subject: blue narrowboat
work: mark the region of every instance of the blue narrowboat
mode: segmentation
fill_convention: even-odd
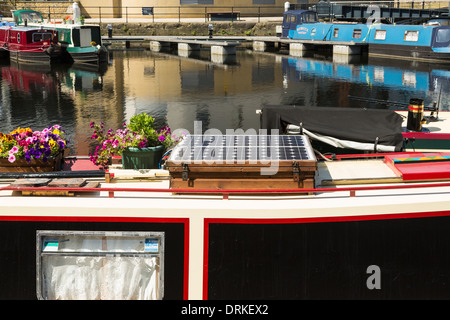
[[[284,13],[283,24],[282,37],[290,39],[321,41],[323,43],[329,42],[364,43],[368,44],[368,52],[372,55],[380,55],[398,57],[402,57],[412,59],[450,62],[450,26],[445,26],[433,24],[417,25],[406,25],[384,24],[376,23],[368,24],[345,22],[337,22],[327,23],[319,22],[318,17],[316,12],[308,10],[291,10]]]

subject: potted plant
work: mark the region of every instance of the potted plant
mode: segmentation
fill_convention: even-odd
[[[65,131],[58,125],[54,125],[39,131],[34,131],[29,128],[18,128],[8,134],[0,133],[0,171],[5,172],[37,172],[54,171],[60,169],[64,151],[67,147],[68,141],[65,137]]]
[[[122,156],[122,165],[124,169],[150,169],[159,167],[159,163],[165,151],[176,144],[180,139],[172,135],[169,127],[165,127],[158,130],[154,126],[154,118],[144,113],[133,116],[130,120],[129,124],[124,123],[122,129],[113,130],[111,129],[105,132],[103,123],[96,124],[92,121],[91,126],[94,130],[93,139],[97,140],[99,144],[96,148],[94,153],[90,157],[91,161],[103,168],[107,168],[110,162],[112,156]]]

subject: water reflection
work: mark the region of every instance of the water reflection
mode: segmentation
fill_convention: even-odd
[[[335,58],[333,61],[319,60],[312,58],[299,58],[289,57],[283,59],[284,86],[287,87],[291,81],[302,81],[318,77],[340,81],[347,83],[358,83],[370,87],[389,91],[389,99],[407,103],[408,100],[403,101],[405,96],[425,98],[425,103],[431,104],[441,92],[446,93],[450,91],[449,82],[450,76],[450,72],[445,65],[440,66],[443,69],[439,69],[439,66],[424,63],[410,62],[395,60],[389,60],[370,57],[365,64],[359,63],[352,64],[344,63],[337,63]],[[441,96],[441,101],[444,109],[448,108],[448,99],[445,94]]]
[[[56,123],[62,125],[68,133],[72,144],[70,153],[86,155],[92,150],[93,142],[90,138],[92,133],[89,123],[103,121],[108,128],[118,128],[135,113],[146,112],[154,116],[158,125],[185,129],[193,133],[195,121],[201,121],[203,130],[216,128],[224,132],[228,129],[259,129],[259,117],[255,112],[264,104],[293,104],[313,106],[358,107],[386,108],[382,105],[374,105],[348,100],[349,95],[403,102],[408,102],[411,97],[423,98],[426,104],[433,102],[442,90],[442,110],[448,110],[450,67],[423,63],[417,64],[398,60],[368,59],[345,61],[335,61],[333,57],[320,55],[298,58],[272,53],[253,53],[247,50],[238,50],[233,63],[215,63],[203,51],[199,57],[181,57],[171,54],[146,51],[114,51],[110,53],[111,64],[96,69],[64,68],[31,68],[10,64],[0,65],[1,77],[0,132],[8,132],[20,126],[38,130]]]

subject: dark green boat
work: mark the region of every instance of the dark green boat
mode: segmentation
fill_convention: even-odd
[[[66,49],[68,55],[66,58],[67,62],[90,64],[98,64],[107,62],[108,58],[107,49],[102,43],[100,27],[101,26],[92,24],[87,25],[80,23],[57,23],[60,21],[54,21],[49,23],[45,23],[41,13],[33,10],[26,9],[22,10],[17,10],[13,12],[14,21],[18,25],[27,25],[32,26],[40,25],[46,28],[50,28],[58,31],[58,40]]]

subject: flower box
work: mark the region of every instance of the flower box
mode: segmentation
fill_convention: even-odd
[[[130,147],[123,151],[122,156],[122,165],[124,169],[132,169],[136,170],[141,169],[155,169],[159,168],[159,163],[163,155],[165,147],[161,145],[162,146],[137,148],[138,147]]]
[[[65,131],[58,125],[54,125],[39,131],[34,131],[29,128],[20,128],[20,127],[8,134],[0,133],[0,172],[45,172],[61,170],[63,155],[68,143],[65,137]]]
[[[0,172],[46,172],[57,171],[61,170],[62,165],[63,153],[61,152],[55,157],[51,157],[45,162],[40,159],[31,159],[30,163],[23,159],[16,159],[13,163],[9,162],[7,158],[0,158]]]

